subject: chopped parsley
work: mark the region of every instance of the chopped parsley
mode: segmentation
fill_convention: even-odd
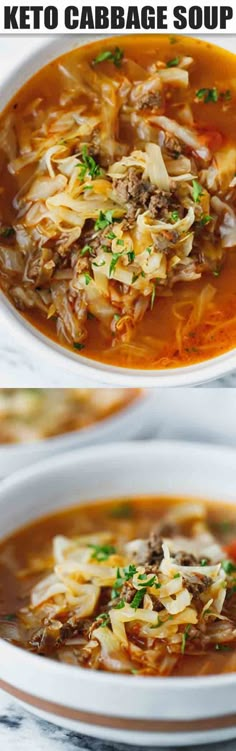
[[[85,272],[84,276],[85,278],[85,282],[86,286],[89,284],[92,279],[92,278],[89,273]]]
[[[225,573],[229,575],[234,572],[236,571],[236,565],[230,560],[223,560],[221,563],[221,565]]]
[[[219,643],[215,645],[215,650],[218,651],[230,651],[230,649],[231,649],[229,645],[221,644],[220,645]]]
[[[174,223],[178,221],[180,217],[179,216],[179,212],[176,210],[175,210],[171,213],[170,218],[173,223]]]
[[[185,652],[186,647],[186,643],[189,637],[189,632],[191,628],[191,624],[188,624],[185,628],[184,632],[182,636],[181,653],[184,654]]]
[[[166,67],[168,68],[175,67],[179,65],[180,59],[179,57],[174,57],[176,58],[171,59],[166,62]]]
[[[197,180],[193,179],[192,183],[193,185],[193,199],[195,203],[199,203],[200,197],[201,197],[203,193],[203,189],[201,185]]]
[[[120,320],[121,316],[120,314],[114,314],[114,319],[116,322]]]
[[[122,252],[118,253],[114,253],[112,256],[112,257],[109,269],[109,276],[110,278],[112,274],[115,269],[119,259],[122,254]]]
[[[91,246],[87,244],[82,248],[82,249],[80,253],[81,257],[82,256],[86,255],[87,252],[90,253],[94,252],[93,251],[93,250],[92,246]]]
[[[93,60],[93,65],[96,65],[100,63],[108,61],[113,62],[116,67],[120,67],[124,54],[123,49],[122,51],[119,47],[115,47],[114,51],[109,50],[105,50],[97,55]]]
[[[216,87],[212,87],[214,88],[202,88],[197,91],[196,92],[196,96],[199,100],[204,102],[205,103],[211,103],[211,102],[215,103],[218,101],[219,97],[219,93]]]
[[[120,246],[124,246],[124,240],[120,239],[119,237],[116,241],[116,244]]]
[[[130,604],[131,607],[136,610],[139,606],[141,603],[146,592],[146,588],[144,587],[142,587],[139,591],[138,589],[131,603]]]
[[[129,263],[132,263],[135,259],[135,255],[134,251],[129,251],[127,254],[128,259]]]
[[[109,614],[107,613],[101,613],[101,614],[97,616],[95,620],[98,621],[102,620],[102,623],[99,625],[102,627],[106,627],[108,625],[110,618]]]
[[[122,598],[118,604],[113,606],[115,607],[113,608],[117,609],[121,609],[125,606],[125,602],[123,598]]]
[[[75,342],[74,341],[73,346],[75,349],[80,350],[84,349],[85,345],[83,343]]]
[[[123,568],[123,576],[120,570],[120,568],[117,568],[116,577],[116,579],[113,585],[112,591],[111,594],[112,599],[116,598],[119,591],[123,586],[125,582],[132,578],[137,571],[135,565],[131,564],[128,566]]]
[[[153,586],[156,579],[156,575],[154,575],[149,579],[147,579],[147,574],[146,573],[138,575],[138,580],[144,583],[140,584],[140,587],[151,587]]]
[[[204,214],[200,220],[200,224],[203,226],[207,225],[211,220],[212,222],[212,216],[208,215],[209,214]]]
[[[113,210],[108,210],[105,212],[100,211],[99,216],[95,223],[94,228],[96,230],[100,230],[104,229],[111,224],[112,224],[113,220]]]
[[[111,545],[92,545],[92,544],[88,546],[92,549],[93,549],[92,558],[100,562],[105,561],[110,557],[110,555],[114,554],[116,551],[115,547]]]
[[[202,558],[200,562],[200,565],[203,567],[207,565],[208,565],[208,560],[206,558]]]
[[[101,267],[105,265],[105,261],[104,260],[102,261],[99,263],[98,263],[94,261],[93,262],[93,266],[100,268]]]
[[[0,236],[3,238],[8,238],[14,235],[15,233],[15,231],[13,227],[9,226],[10,227],[1,228],[0,231]]]
[[[114,232],[110,231],[106,236],[107,238],[112,240],[116,238],[116,234]]]
[[[86,173],[93,179],[103,174],[103,171],[92,156],[88,154],[88,149],[86,145],[82,146],[82,151],[81,158],[82,162],[79,166],[79,179],[84,180]]]
[[[180,573],[176,573],[173,578],[175,579],[180,578]]]

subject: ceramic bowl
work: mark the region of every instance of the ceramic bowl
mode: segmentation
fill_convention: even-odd
[[[38,361],[45,355],[51,362],[51,366],[56,368],[65,367],[83,378],[89,377],[102,385],[106,384],[133,387],[142,386],[149,387],[156,386],[169,387],[193,385],[211,380],[227,374],[236,368],[236,348],[225,354],[194,365],[166,370],[145,370],[114,367],[107,364],[103,364],[76,354],[50,339],[28,322],[14,307],[4,294],[0,292],[1,317],[3,325],[8,324],[17,340],[34,352]],[[95,34],[67,35],[56,37],[36,53],[29,54],[23,65],[13,71],[5,81],[2,73],[3,81],[1,89],[1,108],[4,108],[15,93],[27,80],[50,61],[75,47],[83,45],[103,37]],[[204,39],[235,53],[235,35],[213,35],[209,36],[204,35]]]
[[[236,674],[180,678],[161,678],[114,674],[89,670],[61,663],[27,652],[0,639],[0,687],[24,704],[31,711],[50,721],[76,731],[107,740],[144,745],[180,746],[225,740],[236,736]],[[27,522],[71,504],[94,500],[141,495],[173,495],[223,501],[228,504],[236,504],[236,454],[234,450],[204,445],[154,441],[116,444],[104,447],[92,447],[52,458],[17,474],[3,481],[0,490],[1,529],[0,539]]]
[[[81,429],[46,439],[16,444],[0,444],[0,478],[4,477],[13,472],[57,453],[62,453],[91,444],[96,445],[121,439],[126,440],[141,437],[151,437],[153,431],[155,418],[155,429],[158,424],[158,406],[154,407],[155,398],[153,394],[143,390],[132,402],[122,406],[115,412],[107,417]]]

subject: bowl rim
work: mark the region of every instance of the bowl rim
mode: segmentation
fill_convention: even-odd
[[[83,356],[68,349],[44,334],[20,314],[1,289],[0,294],[0,311],[3,321],[7,323],[14,334],[17,332],[18,339],[29,348],[41,353],[49,362],[60,365],[82,377],[88,377],[102,384],[123,385],[133,387],[142,385],[146,387],[156,386],[169,387],[201,384],[231,373],[236,367],[236,346],[223,354],[191,365],[160,370],[147,370],[119,367]],[[45,66],[39,65],[43,54],[47,56],[47,62],[60,56],[59,48],[60,40],[68,48],[86,45],[109,36],[104,34],[92,34],[88,33],[70,37],[66,35],[58,35],[33,53],[29,53],[18,71],[14,70],[7,76],[2,85],[3,97],[8,88],[11,92],[11,96],[6,98],[5,108],[15,92],[40,69]],[[213,42],[210,35],[193,35],[193,39],[197,37],[200,41],[209,40],[213,47],[225,48],[225,37],[215,37]],[[112,39],[127,36],[126,35],[111,35]],[[16,88],[13,84],[16,78],[17,82]],[[236,55],[230,49],[229,54]],[[159,37],[158,33],[152,35]],[[61,54],[65,52],[64,47]]]
[[[117,689],[128,688],[130,679],[134,688],[148,693],[149,689],[161,689],[163,685],[163,678],[152,676],[138,676],[126,674],[119,674],[91,669],[87,670],[74,665],[59,663],[46,657],[42,660],[40,655],[30,653],[22,648],[12,644],[0,637],[0,648],[5,649],[5,654],[9,654],[9,659],[16,657],[23,660],[33,669],[40,669],[43,673],[51,669],[52,675],[56,678],[60,676],[68,680],[73,670],[79,681],[88,682],[92,680],[96,683],[98,688],[105,683],[111,684],[115,683]],[[227,460],[235,465],[236,449],[220,444],[215,445],[202,442],[193,442],[162,440],[132,441],[115,443],[111,445],[106,445],[106,460],[109,461],[109,457],[114,456],[121,458],[123,454],[140,457],[153,451],[173,453],[184,452],[210,456],[220,462]],[[98,459],[104,460],[104,445],[98,447],[94,446],[86,447],[79,451],[74,450],[63,455],[55,455],[30,466],[17,471],[12,475],[2,480],[0,488],[0,509],[4,499],[5,493],[17,491],[29,481],[37,482],[42,475],[56,471],[59,463],[60,468],[76,464],[77,469],[85,462],[91,462],[91,455],[95,454]],[[166,677],[164,681],[169,690],[175,692],[176,688],[182,690],[194,688],[208,689],[212,686],[220,688],[225,685],[236,686],[236,672],[234,673],[216,674],[205,676],[173,677]],[[22,529],[18,524],[17,530]],[[40,515],[34,518],[39,519]]]
[[[58,450],[66,444],[71,444],[85,440],[92,444],[95,439],[101,439],[104,433],[106,434],[107,429],[114,427],[114,430],[121,428],[130,416],[133,418],[137,411],[137,416],[147,408],[153,397],[153,393],[143,389],[129,402],[123,404],[114,411],[106,416],[79,429],[69,431],[45,438],[29,441],[6,443],[0,443],[0,458],[7,451],[8,455],[16,452],[19,457],[27,451],[31,451],[35,452],[49,448]],[[61,387],[56,387],[52,390],[61,390]],[[21,388],[17,390],[25,390]]]

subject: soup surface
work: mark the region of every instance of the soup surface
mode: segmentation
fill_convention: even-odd
[[[2,637],[32,652],[86,668],[143,675],[180,676],[233,672],[236,668],[236,512],[231,506],[205,504],[194,500],[151,498],[142,498],[135,500],[122,500],[77,507],[37,521],[9,537],[0,545],[0,633]]]
[[[105,418],[123,408],[138,397],[139,391],[134,389],[33,389],[0,389],[0,443],[19,443],[46,438],[81,429]]]
[[[235,227],[236,165],[236,56],[196,39],[151,35],[134,37],[107,39],[71,51],[42,69],[15,97],[2,115],[0,123],[0,269],[2,289],[31,323],[62,344],[85,356],[121,367],[168,368],[197,362],[223,353],[236,345],[236,231]]]

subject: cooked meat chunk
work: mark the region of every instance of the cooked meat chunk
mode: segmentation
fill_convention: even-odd
[[[178,140],[174,137],[170,135],[166,134],[165,136],[165,140],[164,144],[167,151],[172,158],[178,158],[182,152],[182,148]]]
[[[128,581],[126,581],[123,586],[120,593],[120,600],[124,599],[123,600],[128,603],[131,603],[135,595],[137,590],[133,587],[132,583]]]
[[[130,204],[132,208],[132,216],[131,223],[135,221],[137,209],[148,210],[152,217],[156,217],[162,209],[167,209],[171,196],[169,192],[162,191],[155,186],[148,180],[144,180],[139,172],[133,168],[130,168],[125,178],[114,180],[114,187],[116,194],[116,199],[122,204]]]
[[[168,208],[168,206],[169,194],[165,192],[160,190],[156,190],[154,194],[152,195],[150,199],[148,208],[151,215],[154,219],[159,214],[159,210],[163,208]]]
[[[154,532],[156,531],[153,531],[150,536],[149,540],[148,541],[148,558],[146,562],[150,565],[160,564],[164,556],[163,551],[163,547],[162,549],[163,542],[159,535]]]
[[[139,101],[138,105],[138,109],[142,110],[147,109],[161,109],[163,104],[162,97],[160,92],[156,91],[157,92],[148,92],[145,94],[143,96]]]
[[[204,575],[203,576],[199,575],[195,575],[188,579],[186,577],[184,580],[184,584],[190,593],[196,598],[203,592],[211,586],[212,582],[211,578]]]
[[[198,564],[199,562],[197,558],[192,554],[186,552],[180,551],[179,552],[175,554],[175,561],[178,565],[185,566],[193,566]]]

